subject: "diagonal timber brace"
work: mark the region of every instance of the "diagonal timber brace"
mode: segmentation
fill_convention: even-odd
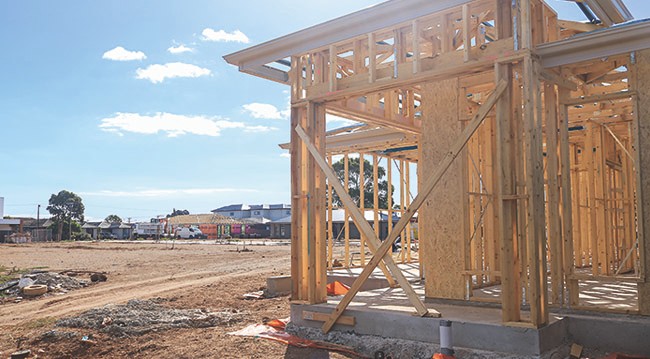
[[[306,146],[321,169],[328,179],[351,216],[354,222],[367,239],[367,243],[372,252],[376,253],[381,243],[373,229],[340,182],[338,177],[320,154],[307,135],[299,124],[295,129],[296,132]],[[381,257],[384,263],[400,286],[405,292],[407,296],[417,311],[419,315],[423,316],[429,313],[427,309],[417,296],[417,295],[395,262],[390,254],[386,253]],[[430,314],[441,316],[436,311]],[[389,273],[385,273],[390,281]]]
[[[435,171],[425,184],[422,192],[418,194],[410,206],[395,226],[389,236],[379,247],[362,272],[336,307],[322,327],[324,334],[329,331],[348,306],[379,263],[384,258],[399,235],[439,182],[448,169],[464,148],[471,137],[508,87],[506,80],[500,80],[497,85],[495,91],[482,106],[465,128]],[[307,145],[312,154],[316,157],[317,153],[300,127],[296,127],[296,132]],[[423,317],[428,312],[418,312]],[[417,303],[421,303],[418,297]]]

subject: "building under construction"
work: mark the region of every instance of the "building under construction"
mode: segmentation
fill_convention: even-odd
[[[538,355],[571,338],[586,344],[647,354],[650,350],[650,85],[650,21],[633,19],[622,0],[586,0],[577,2],[589,22],[562,21],[554,9],[541,0],[393,0],[224,56],[243,72],[291,86],[292,321],[300,325],[432,342],[437,343],[440,318],[458,322],[453,331],[458,346]],[[334,155],[343,155],[346,165],[351,155],[385,167],[400,203],[390,203],[387,209],[366,208],[365,201],[354,202],[347,192],[348,180],[340,181],[330,166]],[[335,234],[331,226],[331,192],[335,191],[361,234],[358,244],[345,237],[343,251],[334,251]],[[326,282],[336,256],[346,256],[343,262],[357,268],[353,285],[345,296],[327,299]],[[396,211],[399,219],[384,242],[378,239],[377,227],[364,213],[373,210],[375,223],[382,211]],[[392,289],[358,293],[373,272],[382,272]],[[327,114],[356,120],[364,125],[326,132]],[[399,236],[403,242],[415,241],[410,227],[418,214],[417,256],[408,242],[394,255],[390,249]],[[417,262],[419,270],[415,278],[401,269]]]

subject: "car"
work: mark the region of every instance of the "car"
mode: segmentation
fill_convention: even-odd
[[[100,239],[117,239],[116,235],[112,233],[108,232],[103,232],[99,234]]]

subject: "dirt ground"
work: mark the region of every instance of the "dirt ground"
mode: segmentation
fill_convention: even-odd
[[[253,300],[242,299],[243,294],[260,290],[265,286],[267,276],[289,274],[290,249],[288,245],[265,245],[247,246],[253,251],[241,251],[242,246],[211,244],[176,244],[172,250],[171,243],[146,244],[134,243],[99,243],[77,242],[15,245],[0,244],[0,265],[9,268],[42,268],[55,272],[69,270],[106,272],[109,280],[60,295],[0,304],[0,358],[5,358],[18,349],[31,349],[32,357],[47,358],[114,358],[118,357],[141,358],[349,358],[344,355],[318,350],[292,348],[272,341],[227,335],[228,332],[270,319],[289,317],[288,297]],[[247,313],[241,321],[232,325],[207,328],[174,329],[125,338],[116,338],[95,330],[55,327],[56,320],[109,304],[123,304],[132,299],[144,299],[159,298],[168,307],[179,309],[204,309],[217,312],[229,307]],[[53,329],[59,332],[74,332],[74,335],[42,336]],[[89,336],[91,340],[82,340],[82,336]]]

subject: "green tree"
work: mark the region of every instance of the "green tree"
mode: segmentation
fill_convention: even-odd
[[[360,158],[348,158],[348,175],[349,187],[348,192],[351,197],[357,206],[359,206],[361,189],[360,182]],[[374,193],[375,191],[373,177],[373,173],[374,167],[372,163],[364,159],[364,200],[365,208],[374,208]],[[378,208],[383,209],[388,209],[388,182],[385,178],[386,174],[386,170],[379,165],[377,169],[378,179]],[[345,174],[345,159],[343,158],[333,164],[332,167],[342,183],[344,182]],[[337,193],[334,190],[332,201],[335,206],[342,206],[342,203]],[[391,193],[394,187],[391,184]]]
[[[68,223],[68,227],[72,226],[70,222],[74,219],[80,222],[84,221],[84,214],[85,208],[80,197],[74,193],[66,190],[62,190],[57,194],[52,194],[49,200],[49,204],[47,209],[54,218],[58,234],[59,241],[62,240],[63,230],[64,224]]]
[[[169,213],[166,217],[168,218],[177,216],[182,215],[188,215],[191,213],[187,210],[176,210],[175,207],[170,215]]]
[[[117,216],[119,215],[112,214],[108,216],[103,220],[109,223],[121,223],[122,221],[121,217]]]

